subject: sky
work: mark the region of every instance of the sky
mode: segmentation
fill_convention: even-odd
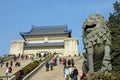
[[[0,42],[0,56],[7,55],[5,54],[9,54],[10,50],[10,44],[12,40],[23,40],[19,33],[22,32],[28,32],[31,30],[32,26],[32,25],[39,26],[50,26],[59,25],[63,25],[67,24],[68,29],[71,29],[72,31],[72,37],[74,37],[78,38],[79,44],[78,49],[79,47],[79,52],[81,55],[84,51],[83,47],[84,48],[82,40],[82,27],[83,23],[87,17],[88,18],[90,15],[95,14],[100,14],[105,17],[106,20],[108,20],[109,14],[113,12],[113,3],[116,1],[120,1],[118,0],[0,0],[0,35],[1,33]]]

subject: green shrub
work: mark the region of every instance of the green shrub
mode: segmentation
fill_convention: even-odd
[[[39,65],[39,61],[35,61],[31,63],[27,66],[22,69],[24,73],[24,75],[28,74],[30,72],[34,69]]]

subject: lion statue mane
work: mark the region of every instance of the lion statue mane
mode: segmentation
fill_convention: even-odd
[[[107,25],[107,21],[104,18],[104,17],[99,14],[94,14],[96,15],[92,15],[87,19],[86,20],[83,25],[82,30],[83,28],[83,35],[82,33],[84,48],[85,50],[87,55],[88,69],[88,73],[90,73],[98,71],[110,71],[112,69],[111,62],[110,52],[111,48],[110,50],[111,44],[111,36],[110,31]]]

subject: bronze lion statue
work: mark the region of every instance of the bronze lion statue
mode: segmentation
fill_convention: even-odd
[[[84,48],[85,49],[87,56],[88,68],[88,72],[86,73],[91,73],[99,71],[110,71],[112,68],[111,63],[111,59],[110,55],[111,47],[110,49],[111,45],[111,36],[110,31],[107,25],[107,21],[104,18],[104,17],[99,14],[94,14],[96,15],[92,15],[87,19],[86,20],[83,25],[82,30],[83,28],[83,35],[82,33]]]

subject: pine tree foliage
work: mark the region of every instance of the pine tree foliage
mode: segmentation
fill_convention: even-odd
[[[112,62],[113,70],[119,72],[120,72],[120,2],[116,1],[117,2],[113,3],[114,12],[112,13],[110,13],[109,20],[108,24],[110,28],[112,36],[112,44],[111,48],[112,48],[111,52]]]

